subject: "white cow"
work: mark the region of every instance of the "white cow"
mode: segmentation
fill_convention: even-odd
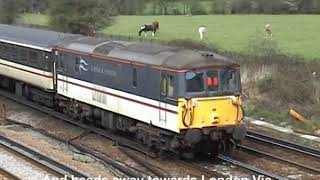
[[[200,36],[200,40],[202,40],[203,39],[206,32],[206,30],[205,26],[201,25],[198,29],[199,34]]]
[[[272,32],[271,25],[270,24],[266,24],[265,26],[265,30],[268,35],[271,36],[272,36]]]

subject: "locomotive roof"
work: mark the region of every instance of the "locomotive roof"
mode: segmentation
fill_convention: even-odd
[[[181,69],[185,70],[208,67],[221,66],[240,66],[233,61],[227,58],[212,52],[206,52],[197,50],[193,50],[179,47],[168,46],[156,44],[137,42],[130,42],[109,40],[89,37],[65,33],[22,27],[0,24],[0,42],[4,42],[35,48],[46,50],[50,50],[50,48],[57,47],[61,49],[67,49],[73,51],[98,55],[113,58],[127,61],[135,63],[140,63],[180,70]]]
[[[227,58],[212,52],[194,50],[178,47],[169,46],[149,43],[135,42],[116,41],[112,40],[99,39],[90,37],[80,37],[82,38],[75,39],[71,41],[67,41],[58,45],[58,47],[74,51],[82,52],[99,55],[103,55],[107,57],[118,58],[116,59],[127,60],[136,63],[140,63],[147,64],[180,70],[184,70],[200,68],[206,67],[223,66],[240,66],[233,61]]]
[[[52,31],[42,30],[30,28],[15,26],[0,24],[0,42],[4,42],[18,45],[30,47],[45,50],[47,50],[56,44],[70,37],[76,37],[76,35],[63,33],[56,32]]]

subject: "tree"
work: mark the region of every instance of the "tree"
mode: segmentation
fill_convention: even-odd
[[[317,2],[317,0],[301,0],[298,2],[299,12],[302,13],[315,13],[317,8],[316,6]]]
[[[0,3],[0,22],[2,23],[9,24],[13,24],[19,16],[19,6],[21,5],[21,1],[19,0],[1,0]]]
[[[171,5],[172,6],[175,1],[176,0],[155,0],[155,1],[157,4],[160,10],[160,14],[164,15],[168,15],[169,14],[168,9]]]
[[[190,8],[192,1],[193,0],[182,0],[181,2],[183,5],[183,14],[185,15],[189,13],[190,12]]]
[[[207,13],[201,3],[195,0],[196,1],[192,1],[190,5],[190,11],[192,15],[202,15],[207,14]]]
[[[48,0],[24,0],[23,5],[23,10],[24,12],[35,13],[40,13],[45,11],[46,9],[47,11],[48,5]]]
[[[249,14],[251,12],[252,8],[252,2],[249,0],[235,0],[237,1],[233,1],[233,10],[237,13],[242,13]]]
[[[117,8],[118,6],[118,11],[120,14],[129,15],[133,15],[142,14],[142,12],[144,8],[145,4],[145,0],[118,0],[118,2],[116,4]]]
[[[100,29],[111,25],[113,21],[112,15],[115,13],[111,10],[114,9],[115,1],[111,0],[85,0],[87,1],[81,0],[51,0],[49,8],[50,20],[50,24],[54,29],[65,32],[76,33],[88,35],[94,35],[96,31]]]
[[[227,4],[225,0],[212,0],[211,11],[212,14],[224,14],[226,13],[225,9],[226,11],[226,4]]]

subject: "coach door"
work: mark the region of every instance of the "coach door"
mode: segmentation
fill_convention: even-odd
[[[168,119],[168,103],[173,100],[174,94],[174,75],[169,73],[162,73],[161,76],[161,83],[160,102],[160,123],[164,125],[165,125]]]

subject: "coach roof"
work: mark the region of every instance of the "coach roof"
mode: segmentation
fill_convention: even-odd
[[[58,47],[74,51],[104,56],[108,59],[108,57],[129,61],[135,63],[139,63],[152,65],[175,69],[180,70],[194,69],[198,68],[220,66],[240,66],[233,61],[227,58],[212,52],[206,52],[202,51],[194,50],[178,47],[161,45],[152,43],[133,42],[129,42],[109,40],[87,37],[83,37],[62,43]]]
[[[23,46],[41,49],[41,48],[45,49],[49,49],[59,42],[68,38],[75,37],[78,35],[67,34],[65,33],[60,33],[52,31],[42,30],[30,28],[15,26],[0,24],[0,42],[4,42],[18,45]]]

